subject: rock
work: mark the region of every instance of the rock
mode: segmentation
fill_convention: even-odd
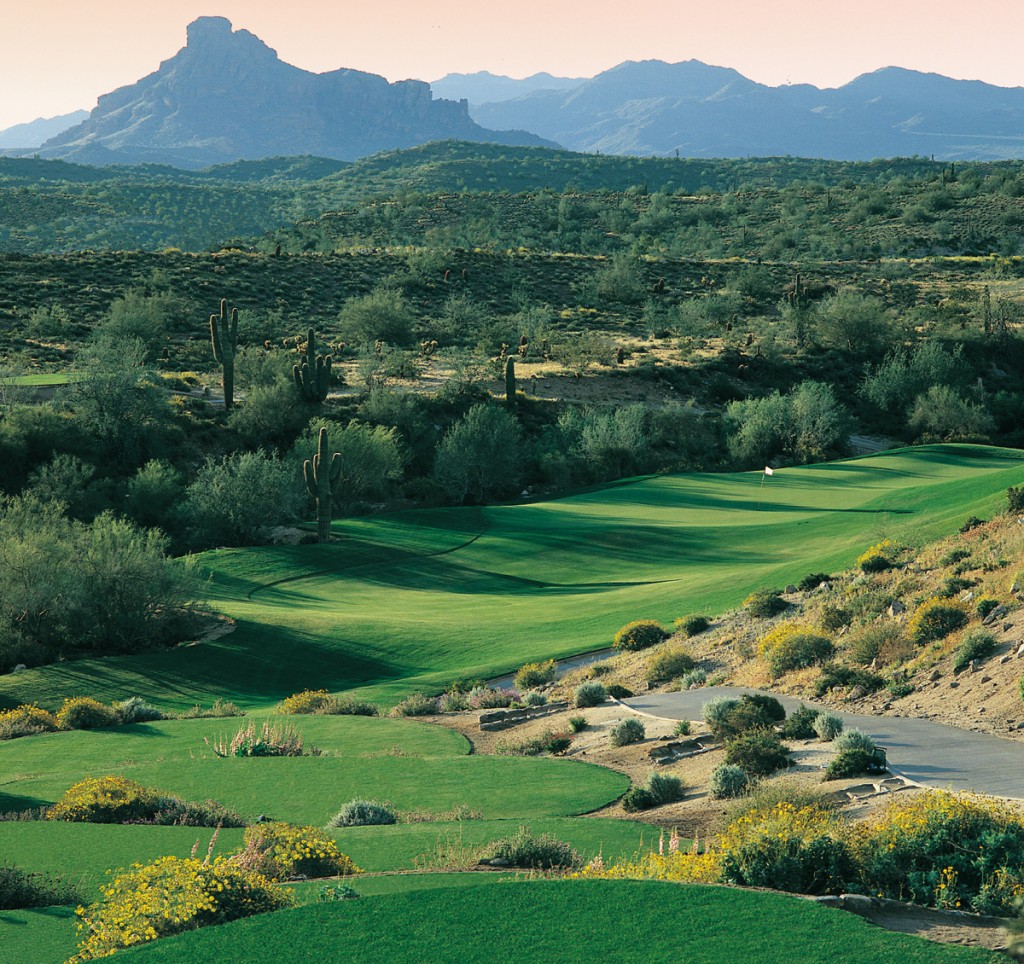
[[[933,670],[929,677],[929,681],[933,682],[937,681],[942,678],[942,674],[937,670]]]
[[[1005,622],[1003,625],[1003,632],[1009,632],[1013,628],[1013,624],[1009,622]]]
[[[831,591],[832,587],[831,583],[827,581],[824,581],[819,584],[818,589],[820,591]]]
[[[27,666],[23,663],[19,663],[11,670],[11,674],[17,674],[23,672],[27,670]]]
[[[1019,658],[1024,657],[1024,642],[1022,642],[1016,651],[1016,657]]]
[[[906,608],[902,602],[898,600],[894,600],[888,609],[889,615],[894,617],[901,614],[905,613]]]
[[[980,680],[981,683],[986,683],[991,681],[991,677],[987,675],[983,675]]]
[[[959,682],[955,680],[954,680],[949,683],[951,689],[954,689],[959,687]]]
[[[858,685],[851,690],[848,698],[851,700],[857,700],[862,698],[867,695],[867,690],[862,686]]]
[[[793,584],[788,584],[785,589],[785,594],[792,594],[798,591],[797,587]]]
[[[986,707],[982,706],[977,709],[978,714],[983,714],[987,711]]]
[[[974,600],[974,595],[973,591],[967,590],[961,591],[960,597],[962,601],[967,602]]]
[[[1011,660],[1011,656],[1009,654],[1005,654],[1000,658],[999,662],[1002,666],[1007,663]]]
[[[1009,611],[1007,606],[1001,604],[994,609],[983,621],[983,625],[987,626],[991,625],[999,619],[1006,615]]]

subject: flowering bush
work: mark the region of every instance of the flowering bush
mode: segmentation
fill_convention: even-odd
[[[11,739],[46,732],[52,732],[58,728],[57,719],[53,714],[33,704],[23,704],[12,710],[0,712],[0,740]]]
[[[792,670],[806,667],[823,661],[833,654],[834,646],[829,639],[796,623],[787,623],[766,634],[760,641],[758,649],[759,653],[765,660],[773,680]]]
[[[553,681],[557,671],[557,664],[555,660],[551,659],[543,662],[527,663],[519,669],[515,676],[515,683],[518,688],[524,690],[532,689]]]
[[[932,906],[962,908],[987,913],[1008,913],[1015,899],[1024,893],[1024,814],[1008,802],[935,789],[909,799],[894,801],[865,825],[858,847],[862,873],[867,886],[878,895]]]
[[[337,706],[338,700],[326,690],[305,690],[290,696],[280,702],[276,709],[277,713],[285,715],[318,714],[332,714]]]
[[[70,730],[89,729],[117,725],[121,723],[121,719],[116,709],[107,706],[89,697],[68,698],[56,715],[57,726],[62,730]]]
[[[319,756],[321,751],[314,747],[305,748],[301,734],[290,726],[278,727],[265,722],[258,733],[253,723],[239,729],[231,740],[227,741],[222,737],[211,743],[208,739],[204,740],[218,757],[256,757],[279,756],[294,757],[306,755]]]
[[[916,643],[921,644],[943,638],[966,624],[968,620],[968,616],[963,606],[958,603],[936,597],[932,597],[921,604],[915,612],[908,625],[908,631]]]
[[[245,832],[243,849],[231,859],[244,869],[257,872],[274,881],[335,876],[348,876],[362,872],[347,855],[340,852],[335,841],[319,828],[307,826],[302,827],[280,822],[266,822],[249,827]]]
[[[657,683],[673,679],[693,670],[696,664],[692,655],[685,649],[680,647],[664,648],[650,659],[646,668],[646,680],[651,683]]]
[[[80,918],[79,935],[85,935],[69,964],[73,964],[111,955],[116,951],[196,928],[230,921],[291,906],[293,902],[290,893],[275,886],[265,877],[241,867],[223,857],[206,863],[195,858],[162,857],[147,865],[135,864],[129,871],[118,874],[111,883],[103,888],[101,901],[76,910]]]
[[[613,642],[614,648],[626,651],[635,651],[648,648],[666,639],[669,634],[656,622],[652,620],[636,620],[622,627],[615,635]]]
[[[872,573],[886,570],[892,566],[892,559],[898,548],[891,539],[886,539],[881,542],[867,549],[857,560],[857,565],[864,573]]]

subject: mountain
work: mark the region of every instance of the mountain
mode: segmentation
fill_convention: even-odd
[[[545,72],[537,73],[523,79],[517,79],[484,71],[470,74],[450,73],[438,80],[431,82],[431,88],[435,96],[455,100],[466,99],[471,106],[509,100],[543,90],[564,90],[574,88],[585,82],[589,78],[575,78],[557,77]]]
[[[15,125],[0,131],[0,149],[19,148],[29,149],[39,147],[47,140],[80,123],[90,115],[85,109],[70,113],[49,118],[39,118],[34,121]]]
[[[837,89],[822,89],[809,85],[772,87],[756,83],[734,70],[692,61],[672,64],[659,61],[625,62],[569,90],[538,91],[510,100],[479,105],[470,112],[477,122],[489,126],[525,127],[572,150],[637,155],[680,155],[694,157],[796,156],[851,160],[920,155],[946,160],[1024,158],[1024,88],[1007,88],[892,67],[866,74]]]
[[[282,62],[271,48],[247,30],[233,30],[230,21],[221,17],[202,17],[187,26],[187,45],[154,72],[135,83],[102,96],[87,120],[45,141],[38,154],[92,164],[159,163],[188,168],[277,155],[313,155],[349,161],[381,150],[409,147],[441,138],[523,145],[544,145],[544,140],[525,132],[484,130],[470,118],[466,103],[432,99],[430,85],[413,79],[392,84],[378,75],[343,68],[318,75]]]

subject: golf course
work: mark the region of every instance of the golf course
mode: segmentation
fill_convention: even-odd
[[[139,693],[171,709],[228,698],[247,708],[267,707],[291,693],[312,687],[354,692],[360,697],[391,705],[413,692],[439,692],[455,678],[491,678],[532,660],[564,657],[607,647],[616,629],[633,618],[669,621],[692,612],[717,613],[736,606],[753,590],[792,582],[811,572],[847,567],[871,544],[889,536],[914,543],[951,532],[972,514],[982,516],[1004,504],[1006,487],[1024,482],[1024,452],[971,445],[933,445],[889,451],[874,456],[781,470],[765,480],[760,473],[694,474],[637,478],[552,501],[514,505],[416,510],[335,522],[332,545],[246,548],[208,551],[198,560],[210,606],[235,621],[236,631],[208,642],[140,655],[60,663],[0,678],[0,707],[35,701],[47,706],[82,693],[107,701]]]

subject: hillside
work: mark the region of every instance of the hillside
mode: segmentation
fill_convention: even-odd
[[[474,107],[473,116],[481,124],[505,127],[523,126],[570,149],[620,154],[728,157],[789,155],[853,160],[889,156],[929,156],[945,160],[1018,158],[1024,155],[1024,139],[1020,134],[1024,112],[1024,88],[1005,88],[892,67],[865,74],[836,89],[821,89],[807,84],[772,87],[753,82],[736,71],[693,60],[677,63],[652,60],[623,63],[569,90],[540,90],[512,99]]]
[[[191,168],[240,159],[257,159],[278,155],[313,154],[346,160],[380,151],[451,138],[518,144],[542,144],[543,140],[527,133],[486,131],[470,119],[465,104],[432,98],[429,85],[415,80],[390,84],[380,76],[346,69],[316,75],[280,61],[274,51],[247,30],[233,31],[228,19],[203,16],[188,26],[188,45],[144,79],[102,96],[87,120],[47,140],[37,151],[42,157],[72,159],[94,164],[158,163]]]

